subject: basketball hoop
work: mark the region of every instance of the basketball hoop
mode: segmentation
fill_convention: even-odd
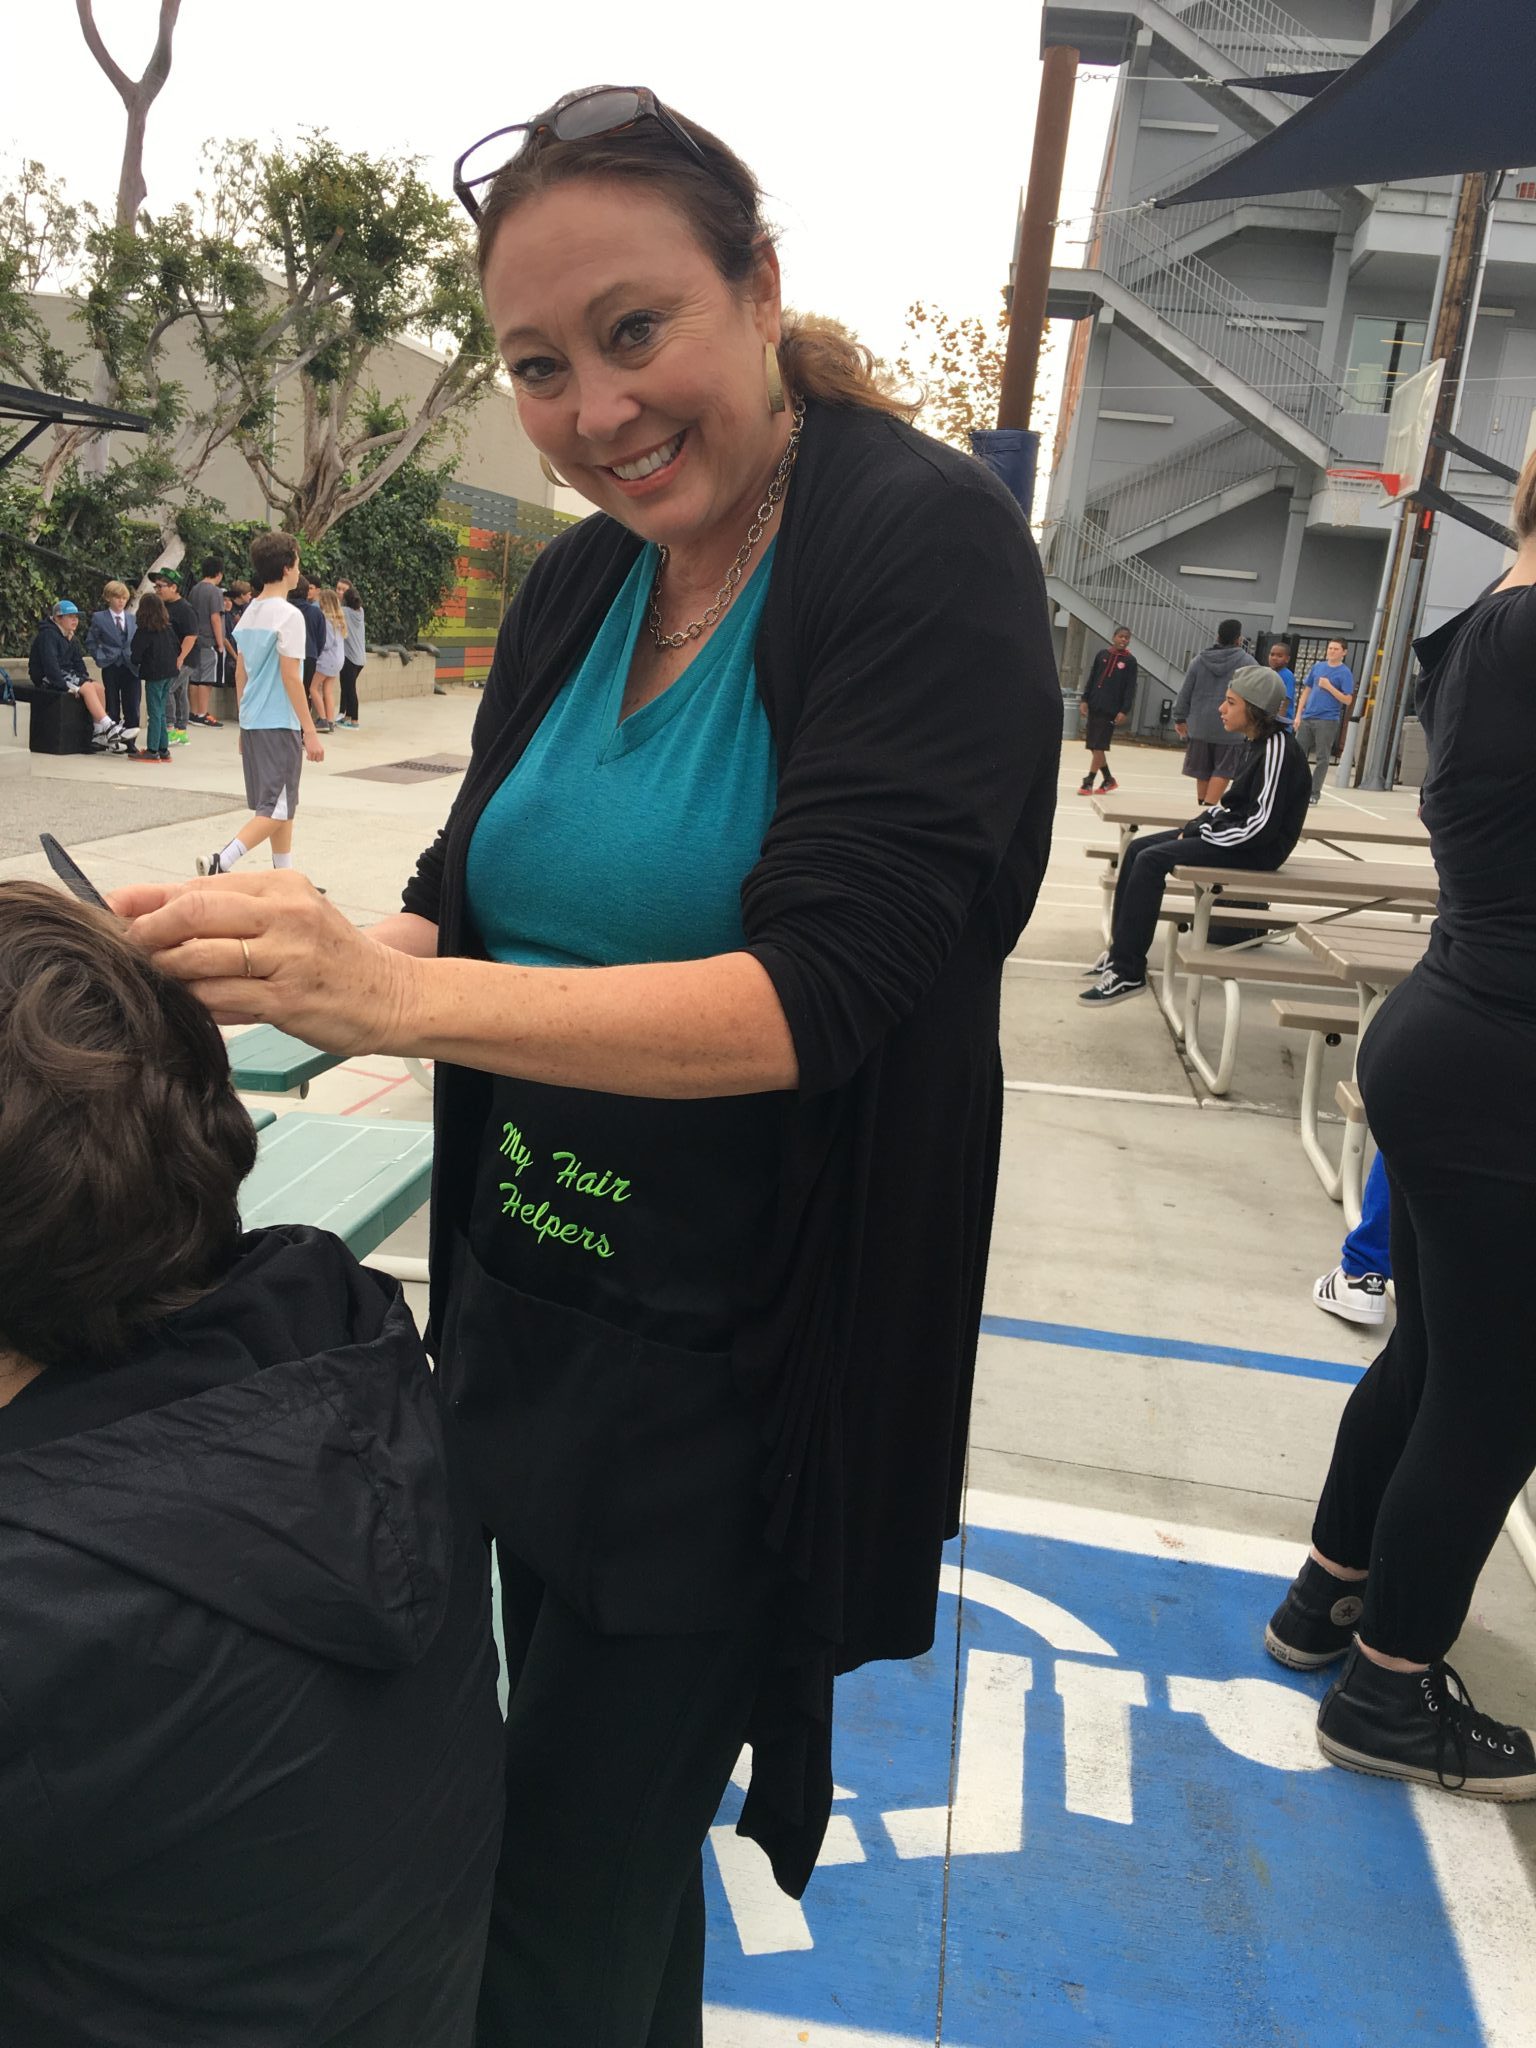
[[[1402,473],[1359,466],[1329,467],[1326,473],[1331,485],[1341,485],[1347,488],[1367,489],[1373,484],[1379,487],[1388,498],[1395,499],[1401,494],[1403,481]]]

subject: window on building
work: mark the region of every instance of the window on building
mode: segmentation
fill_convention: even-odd
[[[1344,384],[1348,409],[1360,412],[1388,412],[1399,384],[1422,369],[1428,330],[1424,321],[1361,316],[1354,320]]]

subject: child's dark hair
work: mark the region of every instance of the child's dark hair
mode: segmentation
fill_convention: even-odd
[[[232,1261],[239,1241],[237,1191],[256,1160],[256,1140],[250,1118],[231,1087],[224,1041],[210,1014],[187,989],[152,966],[115,919],[35,882],[0,882],[0,1348],[39,1365],[117,1362],[140,1330],[208,1291]]]
[[[151,632],[168,630],[170,623],[166,606],[157,593],[150,591],[140,598],[136,610],[137,624],[141,630]]]
[[[255,586],[259,589],[279,580],[298,559],[298,543],[293,535],[279,531],[267,531],[253,537],[249,550]]]

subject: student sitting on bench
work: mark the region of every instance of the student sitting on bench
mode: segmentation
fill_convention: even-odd
[[[196,997],[152,967],[115,920],[34,883],[0,883],[0,2040],[9,2048],[245,2048],[470,2048],[503,1806],[486,1548],[446,1459],[433,1382],[400,1290],[323,1232],[299,1225],[241,1235],[235,1197],[257,1149],[215,1025]]]
[[[1295,737],[1280,723],[1286,704],[1285,686],[1273,669],[1250,665],[1234,672],[1217,713],[1231,738],[1250,742],[1222,799],[1180,829],[1134,838],[1120,863],[1113,904],[1110,947],[1088,971],[1095,983],[1079,997],[1080,1003],[1100,1007],[1140,994],[1146,987],[1147,961],[1168,874],[1178,866],[1235,867],[1271,872],[1288,860],[1299,838],[1306,811],[1311,778]]]

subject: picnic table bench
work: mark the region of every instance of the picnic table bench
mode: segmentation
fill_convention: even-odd
[[[345,1056],[319,1049],[273,1025],[257,1025],[246,1028],[227,1042],[233,1084],[240,1093],[297,1093],[301,1100],[307,1097],[311,1079],[342,1064]],[[433,1079],[420,1061],[409,1057],[403,1061],[409,1073],[430,1095]]]
[[[1230,1086],[1240,1035],[1243,980],[1294,986],[1335,987],[1341,977],[1331,965],[1308,966],[1293,960],[1255,957],[1251,946],[1212,947],[1209,943],[1212,915],[1224,893],[1318,909],[1326,913],[1313,928],[1365,911],[1390,911],[1420,915],[1433,910],[1438,898],[1438,878],[1431,866],[1402,862],[1365,863],[1344,860],[1292,862],[1275,871],[1204,867],[1174,868],[1171,879],[1189,885],[1195,900],[1188,939],[1177,946],[1174,967],[1187,976],[1182,1017],[1169,1019],[1190,1060],[1213,1094],[1224,1095]],[[1214,980],[1224,985],[1225,1015],[1221,1048],[1213,1067],[1199,1044],[1200,1009],[1205,983]],[[1172,1002],[1172,972],[1159,998],[1166,1006]]]
[[[300,1222],[335,1232],[359,1258],[364,1258],[428,1202],[432,1169],[433,1133],[429,1123],[293,1112],[276,1119],[260,1134],[257,1163],[240,1192],[241,1220],[246,1229]],[[401,1281],[425,1281],[426,1260],[398,1256],[375,1264]]]
[[[1113,891],[1124,852],[1139,829],[1175,829],[1197,814],[1199,805],[1183,795],[1140,797],[1118,793],[1093,799],[1093,808],[1099,817],[1118,828],[1116,845],[1085,847],[1087,858],[1107,863],[1101,882],[1106,893],[1102,915],[1103,935],[1107,944]],[[1380,818],[1364,812],[1350,815],[1346,823],[1336,823],[1337,812],[1331,809],[1309,812],[1301,828],[1301,843],[1325,846],[1346,860],[1359,861],[1364,857],[1350,851],[1351,845],[1373,848],[1411,847],[1429,850],[1428,834],[1417,817]]]

